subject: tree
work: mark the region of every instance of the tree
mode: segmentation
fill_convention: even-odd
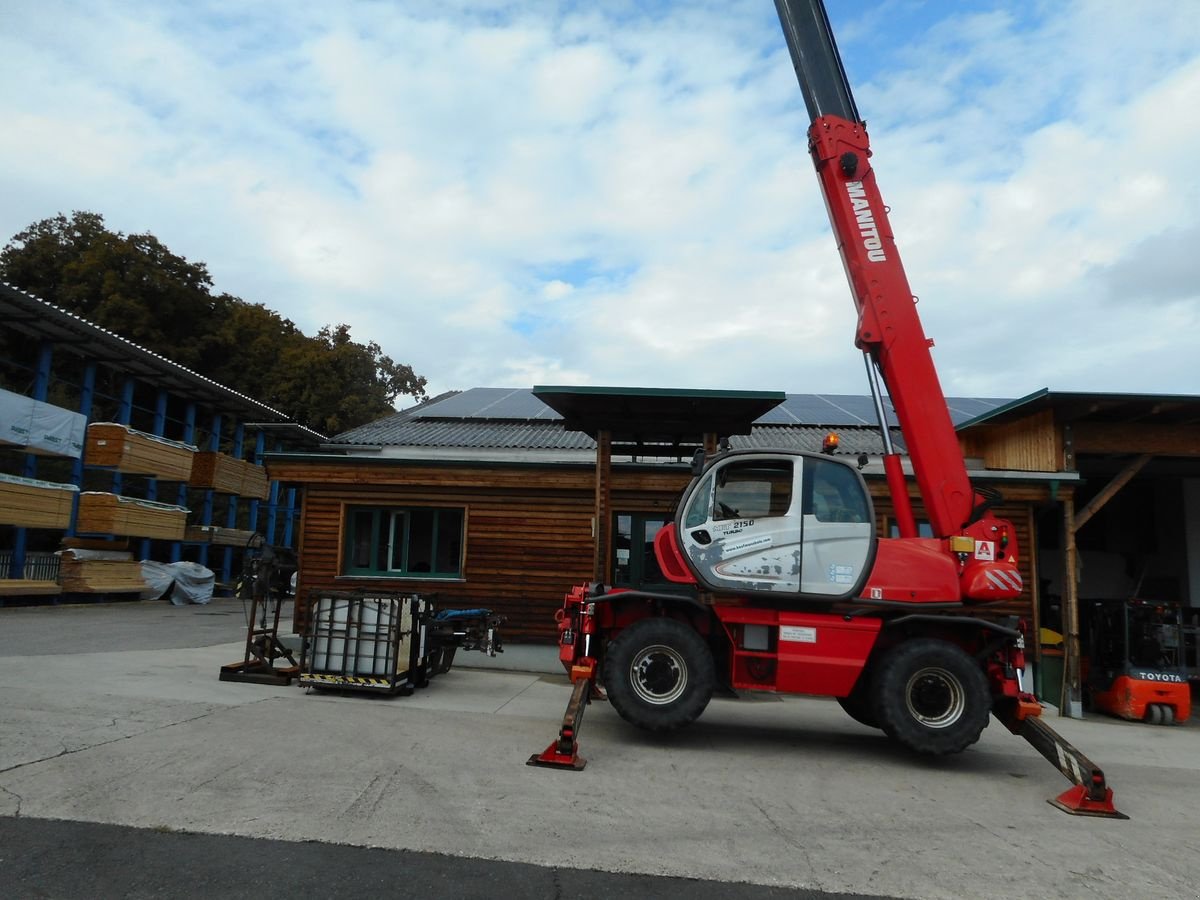
[[[108,229],[99,213],[74,212],[70,218],[61,214],[35,223],[14,237],[0,252],[0,278],[287,414],[317,430],[338,433],[392,412],[394,401],[404,393],[422,399],[426,381],[406,365],[395,363],[374,341],[364,345],[353,341],[347,325],[325,326],[316,337],[307,337],[289,320],[263,306],[226,294],[212,294],[212,279],[205,265],[176,255],[150,233],[126,235]]]

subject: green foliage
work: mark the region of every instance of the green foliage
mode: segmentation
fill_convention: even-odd
[[[373,341],[365,345],[352,340],[348,325],[325,326],[315,337],[306,337],[291,321],[264,307],[227,294],[212,295],[212,280],[205,265],[174,254],[151,234],[126,235],[110,231],[99,214],[77,211],[69,218],[61,214],[34,224],[14,237],[0,252],[0,278],[293,417],[297,422],[332,435],[389,414],[401,394],[423,399],[426,379],[415,374],[410,366],[396,363]]]

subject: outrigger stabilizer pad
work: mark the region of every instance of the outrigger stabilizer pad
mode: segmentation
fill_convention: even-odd
[[[1085,816],[1129,820],[1129,816],[1118,811],[1113,804],[1113,792],[1111,788],[1103,788],[1102,798],[1098,798],[1095,791],[1091,791],[1084,785],[1078,783],[1055,798],[1046,801],[1052,805],[1071,815]]]
[[[579,756],[578,751],[577,735],[589,697],[592,685],[589,678],[581,677],[575,680],[571,698],[568,704],[558,738],[541,753],[530,756],[526,765],[541,767],[581,771],[586,765],[587,760]]]

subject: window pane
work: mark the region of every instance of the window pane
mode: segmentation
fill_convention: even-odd
[[[855,473],[846,466],[830,461],[810,458],[806,464],[812,486],[812,513],[820,522],[866,523],[869,518],[868,504],[863,487]]]
[[[614,583],[621,585],[628,585],[632,583],[631,562],[632,532],[632,517],[626,514],[617,516],[617,528],[613,537],[614,559]]]
[[[437,540],[436,557],[437,563],[435,571],[441,574],[459,574],[461,566],[461,549],[463,514],[461,510],[443,509],[437,512]]]
[[[691,503],[685,515],[685,527],[689,529],[701,527],[707,521],[710,507],[711,497],[712,476],[711,472],[699,486],[693,496]]]
[[[433,571],[433,536],[436,511],[427,510],[412,510],[409,514],[407,573],[429,573]]]
[[[404,555],[405,512],[398,512],[389,516],[390,522],[390,561],[389,568],[396,571],[402,571],[404,567]]]
[[[785,515],[791,504],[792,474],[792,460],[750,461],[731,463],[719,471],[714,506],[714,519],[755,518]]]
[[[359,510],[352,513],[351,524],[351,565],[355,568],[367,569],[372,568],[371,549],[373,512],[369,510]]]

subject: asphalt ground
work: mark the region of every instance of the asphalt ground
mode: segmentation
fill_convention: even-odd
[[[0,896],[246,896],[289,889],[319,896],[361,896],[385,888],[394,896],[821,896],[839,894],[917,898],[1139,897],[1190,898],[1200,896],[1200,727],[1154,727],[1099,718],[1048,721],[1104,768],[1128,822],[1069,817],[1044,802],[1069,786],[1034,750],[993,722],[978,745],[951,759],[931,762],[902,753],[877,732],[854,723],[828,699],[765,696],[715,700],[701,720],[677,735],[658,739],[628,728],[605,703],[591,705],[581,732],[584,772],[547,771],[523,765],[554,738],[570,689],[562,675],[457,667],[411,697],[382,698],[218,681],[219,665],[240,658],[245,621],[238,601],[218,601],[204,608],[152,603],[0,609]]]

